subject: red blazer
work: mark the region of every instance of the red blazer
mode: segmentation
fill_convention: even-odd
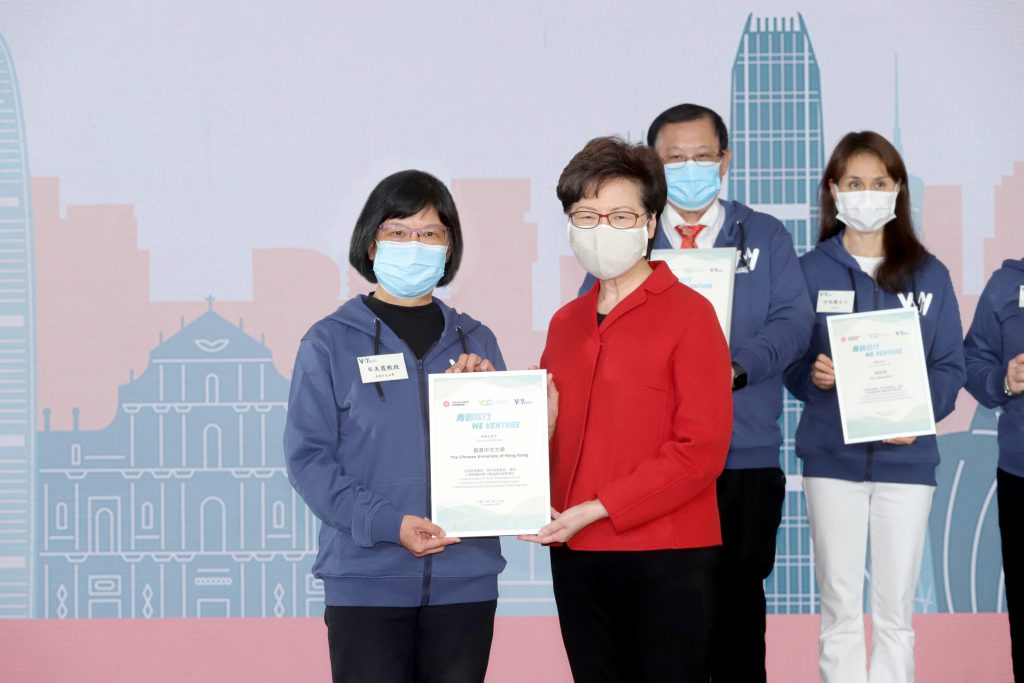
[[[711,304],[701,295],[680,283],[664,262],[653,262],[654,272],[597,326],[596,309],[600,284],[556,312],[551,321],[541,365],[552,374],[560,395],[559,412],[551,445],[551,502],[558,511],[597,497],[611,515],[579,531],[568,543],[573,549],[632,551],[713,546],[721,543],[715,483],[725,464],[732,428],[731,365],[729,350]]]

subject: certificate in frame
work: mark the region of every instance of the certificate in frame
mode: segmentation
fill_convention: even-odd
[[[918,312],[913,307],[830,316],[827,321],[844,442],[848,445],[902,437],[933,435],[936,430]]]
[[[735,271],[738,255],[737,249],[732,247],[698,249],[653,249],[651,259],[665,261],[679,281],[701,294],[712,303],[727,343],[730,338]]]
[[[542,370],[433,374],[428,376],[430,431],[430,469],[431,519],[451,536],[467,537],[533,534],[550,521],[550,485],[547,416],[547,373]]]

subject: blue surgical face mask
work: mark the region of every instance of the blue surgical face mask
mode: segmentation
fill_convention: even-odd
[[[388,293],[401,298],[416,298],[430,292],[443,276],[448,245],[426,245],[415,241],[403,242],[377,241],[375,256],[373,262],[373,271],[379,283]]]
[[[685,162],[666,164],[665,169],[669,200],[678,207],[688,211],[697,211],[709,205],[721,190],[720,162],[699,162],[690,160]]]

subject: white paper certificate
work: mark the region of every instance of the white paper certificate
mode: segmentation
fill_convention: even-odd
[[[487,372],[429,375],[431,519],[451,536],[468,537],[535,533],[550,521],[546,371]]]
[[[829,316],[827,320],[844,441],[850,444],[894,438],[935,434],[936,431],[918,312],[912,308]]]
[[[733,247],[690,249],[656,249],[652,251],[651,259],[665,261],[674,274],[683,283],[701,294],[711,302],[717,315],[727,343],[730,333],[735,271],[737,259],[737,249]]]

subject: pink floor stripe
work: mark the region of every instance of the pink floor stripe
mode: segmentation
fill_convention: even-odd
[[[0,621],[0,683],[39,683],[57,681],[81,683],[201,683],[251,683],[263,681],[330,681],[323,621],[315,619],[154,620]],[[917,635],[917,680],[927,683],[1007,683],[1012,681],[1006,615],[975,615],[924,615],[914,618]],[[498,620],[487,683],[566,683],[571,681],[555,617],[503,617]],[[769,617],[769,681],[781,683],[812,683],[817,680],[817,616]]]

